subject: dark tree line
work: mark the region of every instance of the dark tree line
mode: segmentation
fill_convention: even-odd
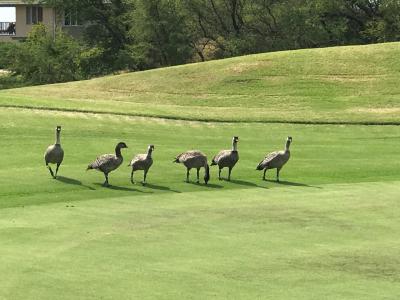
[[[396,41],[400,40],[400,0],[189,0],[43,0],[44,4],[66,9],[77,10],[81,19],[86,21],[84,39],[79,42],[80,54],[76,59],[80,75],[73,78],[89,77],[121,70],[139,70],[186,63],[255,53],[303,48]],[[75,44],[67,40],[69,52]]]

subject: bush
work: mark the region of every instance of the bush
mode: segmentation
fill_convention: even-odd
[[[15,49],[17,46],[17,44],[10,42],[0,42],[0,69],[6,69],[9,67],[11,55],[15,50]]]
[[[80,66],[81,46],[73,39],[59,30],[54,38],[50,35],[47,29],[42,23],[34,26],[26,41],[18,44],[10,60],[10,64],[9,69],[15,73],[22,76],[24,80],[36,84],[52,83],[78,80],[82,79],[86,76],[82,74]]]

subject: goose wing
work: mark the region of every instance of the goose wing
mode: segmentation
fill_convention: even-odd
[[[263,160],[266,163],[271,162],[275,159],[280,155],[280,151],[276,151],[271,153],[270,153],[265,156]]]
[[[280,168],[288,161],[290,156],[290,152],[288,150],[287,152],[283,151],[277,151],[271,153],[267,155],[264,159],[259,165],[260,166],[272,168]]]
[[[105,154],[96,158],[96,160],[89,165],[88,168],[96,169],[100,170],[104,172],[109,172],[117,168],[122,162],[122,157],[117,157],[116,155],[112,154]]]
[[[274,151],[276,152],[272,152],[266,155],[262,161],[258,164],[257,169],[260,170],[264,168],[272,162],[274,162],[280,154],[280,151]]]
[[[147,154],[137,154],[131,161],[129,165],[130,166],[131,166],[138,162],[143,161],[145,160],[147,156],[145,155]]]
[[[175,158],[175,162],[179,162],[182,163],[189,159],[196,157],[202,156],[205,157],[205,153],[204,155],[201,151],[195,150],[189,150],[191,151],[187,151],[180,154]]]
[[[218,154],[213,157],[212,162],[214,164],[218,164],[219,161],[225,159],[223,158],[228,158],[231,152],[230,150],[221,150]]]
[[[135,170],[135,169],[140,170],[138,169],[143,169],[152,165],[152,159],[147,157],[147,154],[138,154],[132,159],[129,165],[130,166]]]

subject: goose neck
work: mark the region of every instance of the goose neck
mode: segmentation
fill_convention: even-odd
[[[285,152],[289,152],[290,142],[286,142],[285,148]]]
[[[235,141],[233,141],[232,146],[232,151],[237,151],[237,142]]]
[[[122,157],[121,150],[121,149],[118,145],[115,149],[115,153],[117,157]]]
[[[147,154],[147,158],[151,158],[152,156],[152,151],[154,151],[150,148],[149,147]]]
[[[60,131],[56,131],[56,140],[55,144],[60,145]]]

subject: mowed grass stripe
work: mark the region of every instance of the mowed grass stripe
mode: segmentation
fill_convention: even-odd
[[[379,126],[385,126],[389,125],[396,126],[400,125],[400,121],[353,121],[349,122],[345,121],[314,121],[290,120],[286,121],[282,120],[252,120],[254,121],[235,119],[237,120],[229,120],[206,118],[202,119],[190,118],[165,115],[158,115],[134,113],[113,112],[107,111],[78,109],[58,108],[36,106],[20,105],[9,105],[0,105],[0,108],[21,109],[62,112],[93,114],[108,115],[117,116],[140,117],[159,119],[188,121],[222,123],[243,123],[276,124],[290,124],[313,125],[356,125]]]
[[[347,126],[275,124],[233,124],[192,122],[73,113],[8,109],[0,111],[1,122],[0,127],[0,163],[3,167],[0,171],[0,207],[7,207],[101,198],[139,196],[162,193],[180,193],[210,190],[222,190],[252,188],[268,189],[288,186],[317,186],[321,184],[375,181],[399,180],[400,160],[398,150],[400,140],[397,126]],[[233,182],[217,181],[217,168],[211,168],[211,180],[208,186],[185,183],[185,167],[171,163],[176,155],[189,149],[199,149],[205,152],[210,160],[220,149],[230,149],[232,136],[239,136],[240,161],[233,171]],[[266,153],[283,148],[287,136],[293,136],[292,157],[281,173],[282,184],[261,181],[262,173],[254,169]],[[125,160],[122,166],[110,175],[110,183],[114,186],[108,190],[100,186],[105,179],[101,173],[94,171],[85,172],[86,166],[100,154],[113,152],[116,142],[125,141],[130,148],[123,152]],[[126,166],[134,154],[145,152],[148,144],[155,144],[154,163],[149,173],[147,187],[130,184],[130,169]],[[43,154],[47,146],[54,142],[54,127],[62,124],[62,143],[65,153],[65,159],[60,169],[60,180],[53,180],[44,165]],[[270,171],[267,176],[271,180],[275,180],[275,171]],[[137,171],[136,179],[142,180],[142,173]],[[196,179],[194,170],[191,179]]]

